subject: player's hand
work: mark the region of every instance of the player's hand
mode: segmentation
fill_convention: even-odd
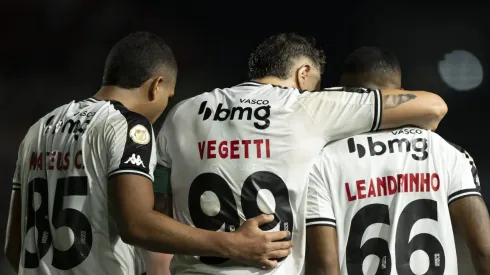
[[[264,214],[248,220],[243,224],[241,225],[237,231],[233,233],[234,236],[233,247],[230,247],[230,258],[249,265],[264,269],[271,269],[277,266],[277,259],[289,256],[292,245],[292,241],[281,241],[290,236],[290,231],[268,232],[262,231],[258,226],[274,221],[274,215],[266,215]]]

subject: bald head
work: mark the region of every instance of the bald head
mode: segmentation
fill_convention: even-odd
[[[401,69],[398,60],[394,54],[389,51],[375,47],[363,47],[356,50],[349,55],[344,62],[341,76],[340,85],[354,87],[362,87],[376,89],[401,89]]]

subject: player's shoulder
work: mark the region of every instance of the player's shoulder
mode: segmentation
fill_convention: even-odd
[[[151,136],[152,130],[152,125],[150,121],[144,116],[138,113],[132,111],[127,108],[121,103],[117,101],[108,101],[109,105],[107,106],[107,110],[106,114],[99,117],[100,123],[102,125],[109,131],[113,131],[117,132],[126,133],[130,130],[129,134],[138,136],[147,138]]]
[[[381,90],[358,87],[352,87],[339,86],[335,87],[331,87],[323,88],[318,90],[308,91],[304,90],[300,91],[301,96],[300,98],[316,97],[320,97],[330,99],[336,99],[331,95],[363,95],[375,93],[380,93]]]
[[[178,120],[183,119],[188,119],[190,114],[194,112],[197,113],[198,111],[196,106],[201,102],[205,100],[209,93],[203,93],[198,95],[181,101],[171,108],[166,117],[164,122],[164,126],[168,126],[170,122],[179,123]]]
[[[33,135],[37,137],[37,133],[42,130],[42,128],[51,124],[55,122],[55,117],[60,116],[65,113],[67,108],[74,103],[76,101],[72,101],[70,102],[62,105],[55,108],[40,118],[32,125],[31,126],[27,132],[26,137]]]
[[[269,83],[262,83],[254,81],[249,81],[227,88],[217,89],[216,92],[221,93],[225,96],[234,96],[238,93],[244,92],[248,95],[254,96],[259,95],[267,96],[268,98],[272,98],[276,97],[280,98],[294,96],[299,97],[302,91],[296,88],[271,84]]]
[[[346,152],[348,152],[348,145],[349,139],[353,139],[352,138],[352,137],[348,138],[337,140],[330,142],[323,147],[320,153],[318,162],[321,163],[335,163],[340,164],[340,160],[346,156]]]
[[[333,141],[326,145],[323,150],[325,156],[334,156],[334,158],[339,155],[345,155],[346,152],[358,150],[355,147],[359,144],[363,145],[368,142],[368,139],[372,141],[391,142],[406,142],[410,140],[421,139],[431,139],[438,143],[445,142],[439,135],[427,130],[415,127],[402,127],[402,128],[382,130],[380,131],[363,133],[353,136]]]
[[[437,142],[443,149],[446,153],[446,155],[454,155],[471,159],[471,155],[461,146],[445,139],[436,133],[432,132],[429,133],[432,135],[433,141]]]

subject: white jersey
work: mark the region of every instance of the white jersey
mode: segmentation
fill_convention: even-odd
[[[140,250],[123,242],[118,235],[115,222],[108,214],[107,183],[110,176],[129,173],[141,175],[153,180],[153,171],[156,164],[156,154],[152,126],[146,118],[128,110],[120,103],[113,101],[99,101],[91,98],[80,102],[72,102],[56,109],[42,118],[31,127],[20,146],[13,188],[21,191],[22,201],[22,253],[18,274],[81,274],[140,275],[145,272],[145,265]]]
[[[307,213],[306,226],[323,225],[336,227],[338,239],[339,258],[341,266],[341,273],[345,275],[372,274],[390,274],[394,275],[415,274],[435,274],[456,275],[458,270],[452,226],[449,210],[449,204],[460,198],[476,195],[480,197],[480,187],[476,167],[472,158],[462,149],[447,142],[437,134],[416,128],[403,128],[395,130],[361,135],[338,141],[326,146],[311,173],[308,191]]]
[[[211,257],[174,256],[171,266],[172,274],[278,274],[297,275],[303,272],[305,252],[305,214],[308,174],[321,149],[329,141],[345,137],[354,133],[366,132],[378,128],[380,116],[380,90],[334,88],[320,92],[301,92],[296,89],[249,82],[230,88],[213,90],[182,102],[170,112],[157,139],[158,157],[159,164],[171,168],[171,183],[174,206],[174,218],[183,223],[207,230],[231,232],[235,230],[246,220],[262,213],[274,213],[276,220],[263,226],[262,230],[290,230],[294,245],[292,253],[273,270],[262,270],[245,266],[231,260]]]

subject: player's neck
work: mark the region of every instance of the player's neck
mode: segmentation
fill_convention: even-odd
[[[138,102],[137,95],[138,93],[132,90],[122,88],[115,86],[102,86],[98,92],[93,97],[99,100],[112,100],[117,101],[124,105],[127,109],[133,109]]]
[[[278,85],[276,86],[287,87],[298,88],[295,81],[292,79],[282,79],[275,77],[263,77],[265,78],[255,79],[254,80],[254,81],[265,84]]]

